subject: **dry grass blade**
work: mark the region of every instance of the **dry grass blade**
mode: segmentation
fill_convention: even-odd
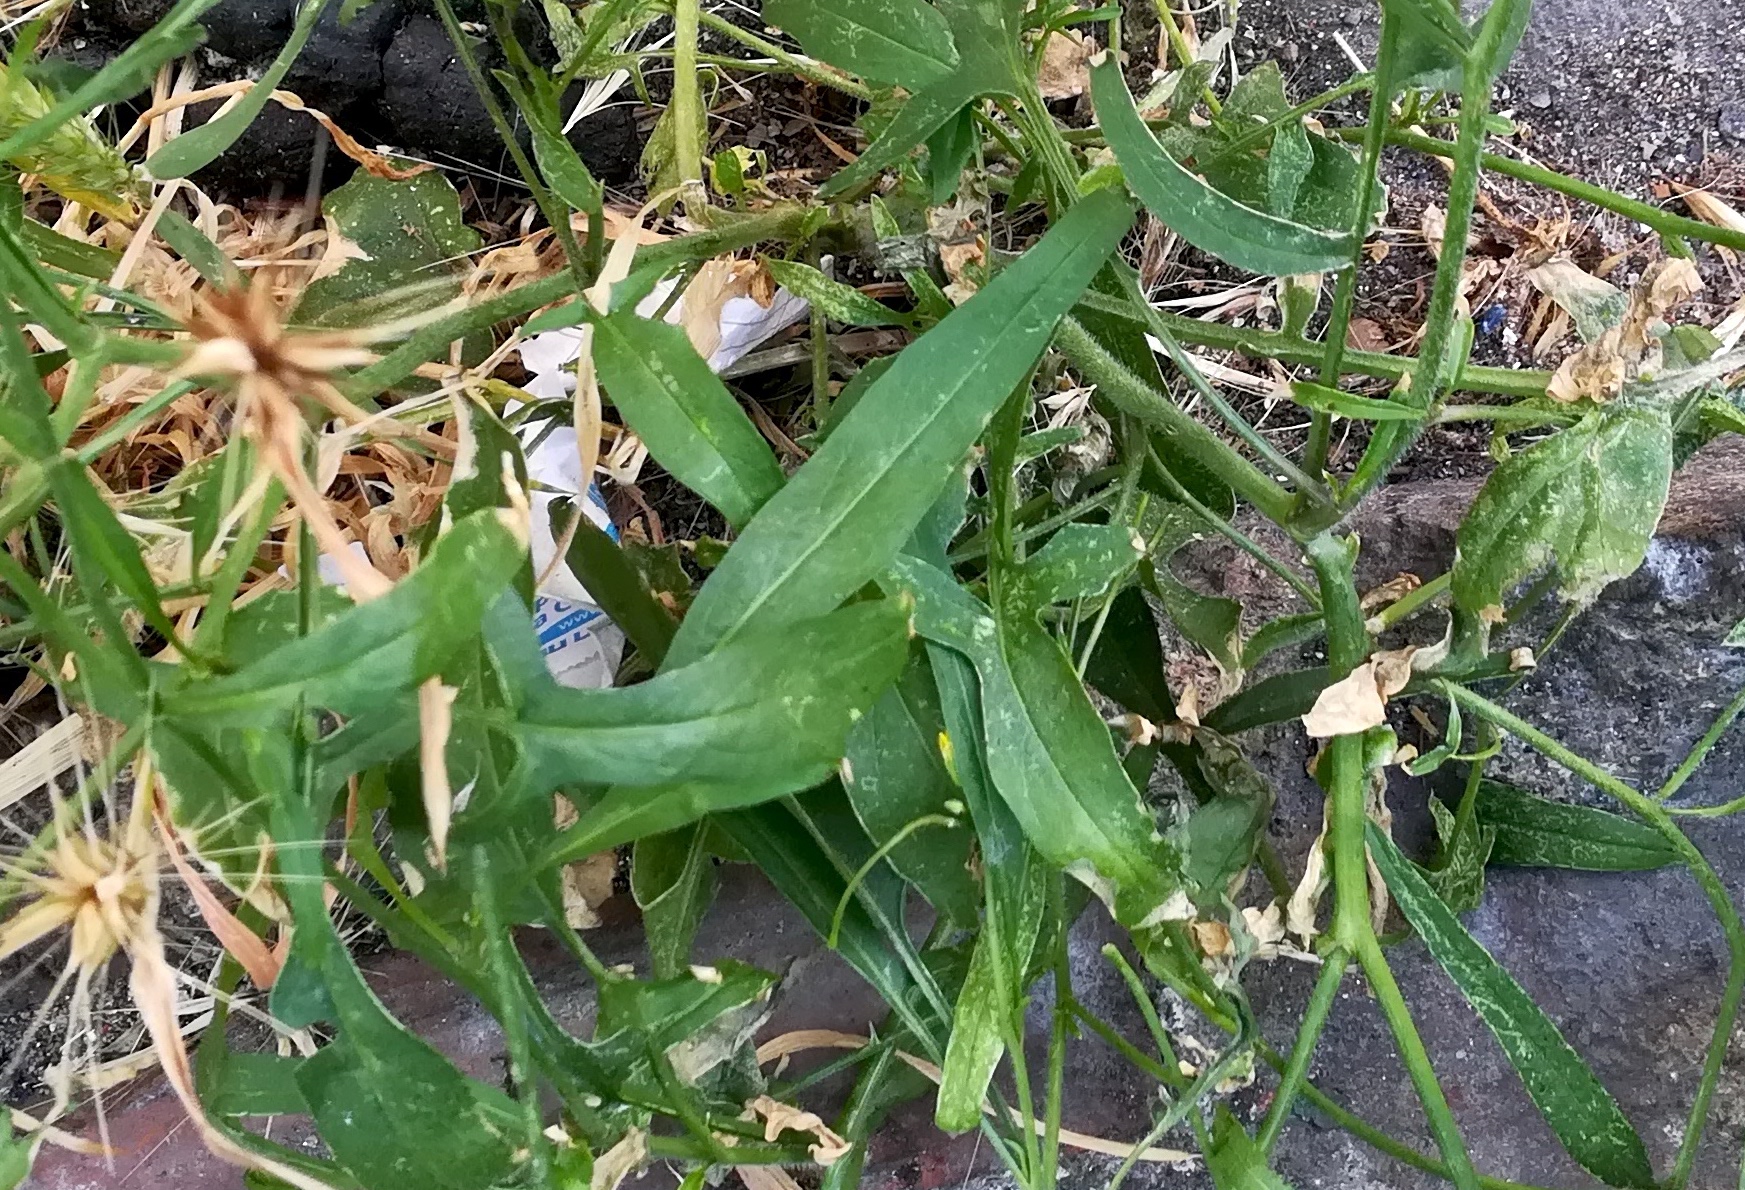
[[[870,1044],[872,1038],[836,1030],[810,1029],[785,1033],[760,1044],[755,1054],[760,1065],[813,1048],[858,1049]],[[1061,1144],[1084,1151],[1154,1163],[1190,1162],[1197,1159],[1193,1153],[1155,1146],[1144,1147],[1109,1140],[1068,1129],[1061,1129],[1058,1136]],[[936,1084],[941,1081],[942,1073],[937,1065],[910,1053],[899,1050],[897,1056],[909,1066]],[[1032,1128],[1039,1136],[1046,1132],[1046,1122],[1011,1108],[1010,1115],[1014,1123]],[[994,1114],[992,1105],[983,1103],[984,1114]]]
[[[52,725],[0,766],[0,810],[6,809],[30,794],[49,786],[59,777],[79,764],[82,758],[83,719],[76,712]]]
[[[439,870],[446,870],[446,843],[452,819],[454,798],[448,775],[445,752],[452,724],[452,707],[459,688],[444,685],[439,677],[432,677],[421,684],[419,690],[421,783],[422,799],[427,818],[433,860]]]

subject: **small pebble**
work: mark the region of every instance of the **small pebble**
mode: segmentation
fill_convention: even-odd
[[[1531,94],[1528,101],[1532,107],[1542,110],[1549,108],[1552,103],[1552,96],[1547,90],[1539,90]]]
[[[1745,102],[1732,101],[1722,104],[1719,110],[1718,125],[1721,134],[1735,141],[1745,141]]]

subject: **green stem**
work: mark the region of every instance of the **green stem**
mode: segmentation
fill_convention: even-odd
[[[687,213],[695,220],[706,217],[707,195],[702,182],[702,142],[695,133],[706,117],[701,104],[697,58],[700,18],[700,0],[674,0],[673,85],[670,103],[673,125],[674,165],[680,181],[681,194]]]
[[[564,250],[572,292],[579,292],[588,285],[582,252],[569,221],[567,207],[556,199],[523,149],[493,87],[480,66],[469,39],[455,15],[450,0],[434,0],[437,13],[474,88],[504,146],[529,189],[539,209]]]
[[[1312,1083],[1305,1082],[1301,1091],[1301,1096],[1338,1126],[1382,1153],[1412,1167],[1447,1180],[1453,1180],[1446,1166],[1391,1136],[1344,1107]],[[1477,1181],[1482,1190],[1541,1190],[1537,1187],[1481,1175]],[[1259,1048],[1262,1058],[1276,1071],[1283,1072],[1286,1067],[1285,1059],[1263,1043]]]
[[[1644,224],[1665,236],[1688,238],[1745,251],[1745,231],[1715,226],[1668,212],[1658,207],[1547,168],[1491,153],[1482,153],[1478,159],[1483,168],[1498,174],[1542,186]],[[1453,158],[1458,150],[1451,142],[1400,129],[1389,129],[1386,136],[1388,144],[1435,156]],[[1337,129],[1328,134],[1339,139],[1356,140],[1360,129]]]
[[[1451,572],[1444,572],[1415,589],[1400,599],[1379,611],[1365,623],[1373,635],[1377,635],[1414,614],[1423,607],[1446,592],[1451,584]]]
[[[1439,258],[1420,350],[1420,368],[1410,387],[1401,396],[1404,404],[1427,411],[1447,393],[1463,360],[1451,360],[1471,217],[1480,186],[1482,147],[1491,94],[1491,76],[1475,55],[1466,62],[1462,89],[1458,139],[1454,148],[1455,167],[1449,183],[1444,248]],[[1343,507],[1354,507],[1369,490],[1382,481],[1422,431],[1422,422],[1390,422],[1377,427],[1342,498]]]
[[[1158,310],[1155,314],[1168,325],[1179,341],[1235,352],[1256,359],[1276,359],[1282,363],[1312,367],[1322,363],[1324,344],[1279,332],[1231,326]],[[1552,374],[1542,370],[1500,368],[1466,364],[1452,383],[1455,390],[1528,398],[1543,396]],[[1421,362],[1417,358],[1377,352],[1347,350],[1341,371],[1395,381],[1417,371]],[[1080,304],[1131,322],[1144,324],[1146,320],[1124,302],[1087,291]]]
[[[1696,770],[1745,708],[1745,688],[1742,688],[1725,708],[1702,737],[1654,796],[1657,801],[1664,802],[1674,795]]]
[[[1377,941],[1371,924],[1366,843],[1367,795],[1362,734],[1334,736],[1323,758],[1331,773],[1329,831],[1335,904],[1331,935],[1336,945],[1356,956],[1394,1036],[1396,1045],[1424,1109],[1428,1123],[1457,1188],[1477,1190],[1477,1175],[1403,997]],[[1306,554],[1320,582],[1327,635],[1329,668],[1334,681],[1342,679],[1365,660],[1371,648],[1353,577],[1355,546],[1324,532],[1306,543]]]
[[[1389,121],[1392,99],[1392,65],[1397,49],[1396,23],[1385,8],[1375,80],[1364,138],[1357,206],[1353,227],[1354,253],[1350,266],[1342,272],[1336,284],[1333,308],[1325,335],[1320,382],[1327,387],[1338,388],[1359,273],[1363,261],[1385,130]],[[1305,454],[1305,468],[1312,474],[1319,475],[1325,470],[1331,434],[1331,413],[1318,409],[1313,416]]]
[[[817,84],[838,90],[864,101],[871,101],[875,94],[871,88],[847,76],[836,73],[790,53],[778,45],[732,23],[705,9],[699,9],[698,16],[701,26],[737,41],[778,64],[795,75]],[[725,60],[725,63],[742,68],[759,68],[754,64]]]
[[[1299,501],[1326,506],[1331,505],[1330,497],[1324,485],[1304,472],[1260,433],[1218,393],[1183,350],[1169,325],[1139,289],[1137,277],[1131,270],[1121,268],[1120,273],[1128,301],[1143,314],[1150,332],[1163,346],[1167,355],[1201,398],[1216,411],[1232,431],[1244,442],[1278,475],[1289,480],[1297,489]]]
[[[1154,450],[1148,447],[1146,452],[1151,470],[1171,493],[1173,497],[1193,511],[1210,527],[1228,539],[1278,576],[1312,607],[1319,608],[1319,593],[1282,561],[1271,554],[1251,538],[1208,507],[1175,478]]]
[[[1368,73],[1354,75],[1346,81],[1231,139],[1206,159],[1206,163],[1221,161],[1256,144],[1281,127],[1295,122],[1350,95],[1376,87],[1376,76]]]
[[[1184,71],[1193,65],[1196,60],[1193,50],[1187,43],[1184,35],[1167,0],[1154,0],[1154,7],[1165,29],[1172,49]],[[1208,85],[1202,88],[1202,96],[1212,114],[1217,115],[1222,109],[1221,103]]]
[[[1574,752],[1514,714],[1465,688],[1444,682],[1444,693],[1464,707],[1513,735],[1558,764],[1623,803],[1658,832],[1679,853],[1708,900],[1723,929],[1729,952],[1729,969],[1712,1038],[1707,1051],[1698,1088],[1671,1177],[1663,1185],[1669,1190],[1681,1190],[1688,1182],[1731,1037],[1745,985],[1745,927],[1723,883],[1705,857],[1677,825],[1665,807]]]
[[[1279,1087],[1259,1132],[1256,1142],[1263,1154],[1270,1154],[1280,1131],[1288,1119],[1293,1101],[1302,1088],[1318,1041],[1328,1018],[1349,961],[1348,955],[1342,950],[1336,949],[1325,956],[1322,969],[1306,1009],[1288,1064],[1282,1072]]]
[[[1292,494],[1239,454],[1164,395],[1135,375],[1091,336],[1078,321],[1070,316],[1063,319],[1057,332],[1057,343],[1081,374],[1098,387],[1099,393],[1122,411],[1170,436],[1176,445],[1232,487],[1243,498],[1276,523],[1286,520],[1295,501]]]

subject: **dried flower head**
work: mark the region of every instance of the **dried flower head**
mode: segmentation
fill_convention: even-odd
[[[153,1054],[197,1131],[215,1154],[245,1167],[259,1169],[303,1190],[328,1190],[326,1184],[262,1154],[246,1150],[211,1124],[199,1100],[178,1017],[177,983],[182,981],[168,960],[158,927],[159,863],[166,857],[153,827],[155,777],[149,759],[142,753],[135,759],[132,803],[123,811],[112,806],[104,817],[115,826],[107,833],[100,831],[94,816],[78,814],[57,799],[48,842],[23,864],[8,869],[9,879],[22,885],[28,898],[18,911],[0,923],[0,960],[64,930],[70,947],[62,972],[32,1029],[47,1019],[47,1010],[70,981],[74,987],[60,1078],[50,1078],[56,1096],[48,1120],[59,1118],[68,1108],[72,1082],[66,1075],[76,1038],[84,1037],[91,1075],[97,1066],[90,993],[111,958],[121,953],[129,961],[129,994],[150,1038]],[[99,1098],[97,1117],[100,1131],[107,1132]],[[97,1077],[86,1077],[93,1089],[101,1086]],[[14,1063],[29,1049],[18,1045]]]

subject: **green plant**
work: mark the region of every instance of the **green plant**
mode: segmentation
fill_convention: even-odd
[[[1494,84],[1527,22],[1528,0],[1499,0],[1470,24],[1445,0],[1386,0],[1375,70],[1294,106],[1276,69],[1259,68],[1219,95],[1209,63],[1183,58],[1167,92],[1136,104],[1119,67],[1121,9],[982,0],[768,3],[807,57],[676,0],[675,83],[658,162],[699,231],[608,258],[601,189],[560,133],[564,84],[627,61],[602,49],[655,9],[611,0],[586,6],[555,74],[518,46],[514,0],[485,5],[507,67],[487,77],[446,0],[437,3],[564,257],[560,271],[410,320],[407,311],[463,292],[454,259],[479,247],[441,177],[357,180],[327,210],[363,253],[287,313],[238,285],[224,253],[171,210],[157,233],[209,279],[212,297],[191,317],[105,283],[111,262],[34,220],[13,184],[0,194],[1,556],[6,641],[46,680],[122,729],[110,754],[4,880],[3,954],[106,897],[101,864],[68,840],[127,828],[129,866],[158,845],[136,829],[162,775],[161,834],[201,853],[238,890],[269,870],[286,956],[264,969],[261,906],[231,917],[220,994],[255,975],[280,1027],[330,1038],[296,1057],[232,1051],[223,999],[192,1063],[154,1026],[166,1067],[214,1147],[279,1179],[337,1186],[611,1185],[647,1156],[704,1168],[824,1162],[827,1187],[855,1184],[867,1135],[931,1064],[941,1128],[977,1129],[1027,1188],[1055,1183],[1068,1039],[1093,1032],[1159,1083],[1164,1108],[1111,1181],[1168,1132],[1185,1125],[1219,1186],[1279,1186],[1270,1153],[1299,1097],[1386,1152],[1463,1188],[1511,1185],[1476,1173],[1378,937],[1369,866],[1504,1047],[1569,1156],[1611,1186],[1687,1185],[1745,982],[1745,928],[1718,877],[1660,802],[1620,783],[1478,691],[1509,680],[1523,656],[1491,638],[1554,589],[1572,613],[1641,563],[1677,461],[1740,420],[1725,381],[1745,360],[1664,317],[1688,280],[1675,260],[1633,293],[1556,292],[1589,345],[1557,376],[1474,366],[1461,286]],[[1604,870],[1684,863],[1711,900],[1731,947],[1726,994],[1674,1167],[1659,1181],[1633,1126],[1544,1014],[1459,924],[1497,859]],[[548,677],[530,634],[527,471],[517,431],[555,416],[486,374],[457,368],[439,400],[416,371],[458,343],[544,308],[524,329],[587,328],[578,426],[601,391],[662,467],[720,513],[735,535],[695,591],[652,588],[643,559],[582,527],[567,558],[630,638],[646,680],[612,690],[565,690]],[[847,1059],[859,1082],[834,1131],[782,1110],[810,1081],[772,1082],[745,1055],[776,977],[742,966],[691,967],[691,941],[713,890],[713,854],[752,861],[889,1004],[889,1024]],[[815,303],[812,454],[787,475],[741,404],[674,327],[638,315],[636,297],[725,253],[762,245],[776,279]],[[871,146],[806,203],[750,202],[740,157],[704,178],[697,36],[705,26],[812,82],[870,101]],[[1259,1038],[1240,975],[1264,941],[1233,898],[1258,868],[1283,906],[1292,888],[1263,839],[1273,795],[1233,736],[1301,717],[1320,738],[1332,920],[1316,930],[1313,880],[1290,902],[1323,967],[1290,1054]],[[1371,617],[1353,579],[1358,543],[1338,528],[1431,424],[1491,418],[1506,450],[1462,526],[1454,569]],[[1443,249],[1416,358],[1349,349],[1358,266],[1384,199],[1377,167],[1388,143],[1452,160]],[[482,1002],[502,1024],[511,1063],[507,1090],[469,1079],[382,1010],[331,924],[324,885]],[[809,267],[817,247],[899,237],[970,178],[1047,229],[952,276],[955,307],[923,266],[907,271],[913,309],[893,310]],[[454,465],[433,516],[406,531],[411,573],[395,580],[349,553],[318,484],[334,418]],[[1435,1159],[1374,1130],[1305,1078],[1342,976],[1355,965],[1384,1011],[1438,1144]],[[1230,1035],[1217,1057],[1185,1069],[1125,954],[1110,952],[1152,1026],[1149,1054],[1073,998],[1067,931],[1090,894],[1104,902],[1150,973]],[[1141,205],[1190,244],[1242,270],[1281,278],[1282,330],[1234,329],[1156,310],[1119,249]],[[1427,872],[1403,857],[1371,814],[1399,753],[1384,703],[1411,696],[1449,705],[1446,743],[1411,766],[1467,765],[1466,789]],[[198,386],[235,396],[230,441],[161,494],[107,490],[90,469],[121,437]],[[0,125],[0,160],[37,172],[45,154],[102,151],[82,114],[173,55],[204,2],[181,0],[156,33],[40,115]],[[629,844],[653,976],[608,970],[567,922],[558,883],[564,863]],[[1303,608],[1243,636],[1240,606],[1193,592],[1170,574],[1170,557],[1200,531],[1229,536],[1295,590]],[[1319,369],[1287,390],[1312,423],[1302,450],[1287,453],[1206,380],[1184,342]],[[1620,801],[1641,821],[1556,805],[1484,780],[1485,749],[1462,753],[1462,720],[1534,747]],[[1272,675],[1199,716],[1165,676],[1157,612],[1236,682],[1279,648],[1324,637],[1326,666]],[[541,1002],[508,934],[519,923],[549,926],[596,986],[599,1015],[590,1038],[569,1035]],[[1086,69],[1098,125],[1059,128],[1037,84],[1043,57],[1064,31],[1108,42]],[[1068,373],[1093,386],[1111,448],[1087,473],[1061,461],[1077,433],[1037,427],[1036,404]],[[829,396],[826,321],[908,327],[914,340]],[[265,104],[269,82],[228,115],[168,143],[145,166],[155,187],[211,161]],[[108,366],[155,368],[164,383],[115,426],[81,432]],[[1259,1060],[1278,1071],[1278,1092],[1256,1137],[1211,1098],[1217,1085]],[[138,536],[146,496],[168,499],[195,563],[165,582]],[[150,961],[154,933],[102,918],[68,967],[84,982],[115,948]],[[240,1115],[309,1114],[328,1155],[291,1152],[241,1128]],[[1376,637],[1447,597],[1451,624],[1442,646],[1379,650]],[[1056,993],[1045,1070],[1029,1070],[1023,1045],[1030,990],[1047,975]],[[1329,133],[1302,120],[1326,103],[1369,93],[1368,123]],[[1239,505],[1278,525],[1301,556],[1278,560],[1239,526]],[[1637,218],[1640,204],[1554,174],[1514,172]],[[88,813],[127,764],[144,774],[130,812]],[[1662,234],[1745,248],[1738,233],[1653,213]],[[1173,812],[1142,797],[1161,762],[1191,795]],[[285,560],[289,589],[238,604],[244,580]],[[1348,471],[1329,461],[1338,421],[1360,426],[1366,445]],[[1454,109],[1453,142],[1409,130],[1440,101]],[[937,925],[921,944],[907,930],[910,892],[931,903]],[[308,3],[272,77],[280,78],[322,9]],[[350,603],[317,578],[321,552],[341,562]],[[1737,702],[1663,791],[1683,782],[1737,712]],[[1341,387],[1354,374],[1392,380],[1385,399]],[[270,535],[287,497],[298,527],[284,550]],[[1337,274],[1324,329],[1313,337],[1324,273]],[[529,157],[510,133],[511,109],[533,130]],[[576,809],[573,825],[553,828],[554,792]],[[1126,712],[1108,724],[1087,687]]]

